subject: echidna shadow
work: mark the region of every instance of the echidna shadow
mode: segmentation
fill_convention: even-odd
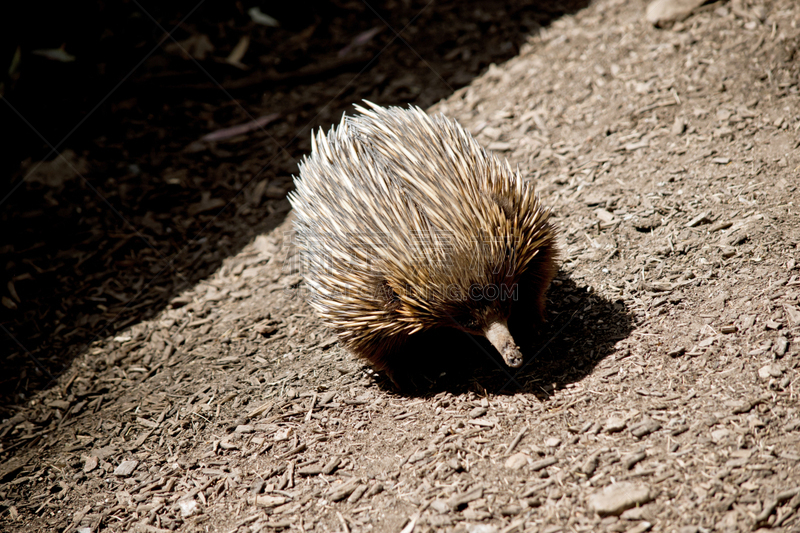
[[[550,396],[554,390],[579,381],[588,376],[601,361],[615,351],[615,343],[630,336],[634,326],[633,318],[622,300],[610,300],[595,293],[587,286],[579,284],[560,271],[547,292],[547,322],[536,327],[537,312],[518,306],[509,322],[509,330],[520,346],[524,362],[519,369],[508,368],[487,339],[450,328],[438,328],[410,337],[404,349],[394,361],[393,378],[405,395],[424,396],[443,391],[455,393],[470,391],[479,393],[506,394],[529,392],[543,398]],[[376,374],[376,383],[387,390],[395,390],[396,384],[381,374]]]

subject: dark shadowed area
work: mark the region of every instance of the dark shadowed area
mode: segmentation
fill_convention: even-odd
[[[579,286],[564,273],[560,273],[547,292],[547,324],[532,328],[533,320],[516,321],[511,317],[511,332],[523,352],[525,363],[519,370],[506,366],[496,349],[484,338],[468,335],[456,329],[442,329],[412,336],[407,347],[394,361],[394,379],[405,394],[413,396],[428,396],[444,391],[456,394],[476,390],[503,395],[527,392],[546,399],[554,390],[579,381],[592,372],[597,364],[614,351],[616,343],[629,335],[633,328],[633,321],[622,300],[612,301],[591,292],[589,287]],[[395,390],[389,379],[379,381],[388,390]]]

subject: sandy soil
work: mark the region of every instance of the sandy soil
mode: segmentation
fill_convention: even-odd
[[[553,211],[564,258],[549,296],[548,327],[538,342],[525,348],[530,360],[520,372],[509,371],[466,342],[442,351],[443,363],[420,364],[414,390],[397,393],[386,379],[344,351],[307,306],[291,242],[291,216],[224,261],[219,269],[175,298],[160,314],[93,343],[56,384],[36,395],[0,426],[4,461],[0,466],[0,528],[31,531],[335,531],[492,533],[581,531],[795,531],[800,529],[800,416],[797,385],[800,344],[798,241],[800,7],[788,0],[760,4],[716,2],[670,29],[655,29],[643,19],[644,2],[602,0],[558,20],[529,39],[516,57],[489,70],[428,110],[457,118],[483,143],[520,166]]]

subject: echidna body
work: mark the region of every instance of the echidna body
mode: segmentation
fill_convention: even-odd
[[[518,312],[543,320],[545,292],[556,272],[553,228],[532,187],[504,161],[485,150],[461,125],[441,115],[431,117],[418,108],[383,108],[370,103],[371,109],[357,107],[360,115],[343,118],[339,126],[312,136],[312,152],[301,164],[294,191],[289,198],[296,214],[295,227],[312,307],[352,352],[371,361],[377,368],[391,370],[393,357],[400,356],[409,337],[423,331],[448,327],[487,337],[510,367],[521,367],[523,357],[508,328],[509,316]]]

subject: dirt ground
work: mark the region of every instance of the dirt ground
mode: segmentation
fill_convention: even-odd
[[[294,250],[283,181],[270,201],[272,227],[170,300],[163,309],[89,342],[56,382],[23,398],[0,427],[0,529],[22,531],[281,531],[430,533],[800,531],[800,413],[797,388],[800,359],[799,184],[800,172],[800,9],[794,1],[712,3],[671,28],[657,29],[644,20],[644,1],[600,0],[537,29],[510,59],[494,66],[429,109],[456,118],[484,144],[519,166],[553,210],[562,252],[561,269],[548,295],[548,325],[537,343],[524,347],[529,362],[512,372],[459,336],[446,340],[441,362],[416,361],[414,388],[398,393],[385,378],[343,350],[306,305]],[[232,153],[217,145],[202,152],[210,160]],[[197,213],[217,196],[205,196]]]

